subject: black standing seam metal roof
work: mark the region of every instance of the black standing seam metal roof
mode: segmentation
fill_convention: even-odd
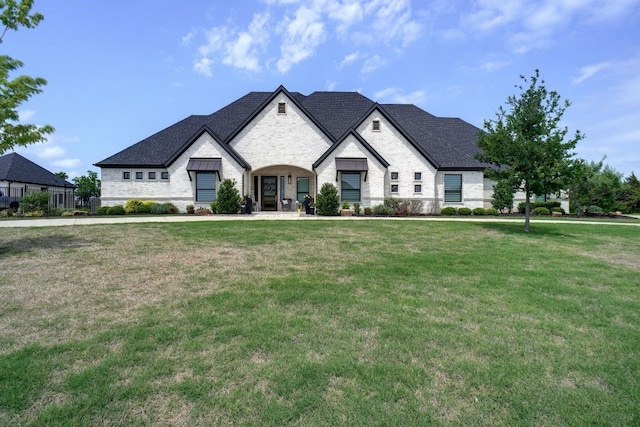
[[[0,180],[46,186],[51,186],[72,188],[76,188],[76,186],[24,157],[14,152],[0,157]]]
[[[377,108],[408,139],[429,162],[439,169],[484,169],[487,165],[476,160],[473,156],[478,151],[477,140],[480,129],[457,118],[442,118],[434,116],[412,104],[379,104],[356,92],[315,92],[307,96],[294,92],[289,92],[281,85],[275,92],[251,92],[210,115],[193,115],[95,164],[99,167],[167,167],[188,148],[190,144],[206,130],[244,167],[251,168],[228,143],[236,136],[280,93],[284,93],[335,144],[339,143],[370,114]]]

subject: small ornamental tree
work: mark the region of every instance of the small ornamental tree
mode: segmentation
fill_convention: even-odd
[[[496,182],[493,188],[493,198],[491,201],[492,207],[501,212],[507,209],[508,213],[511,213],[513,207],[514,199],[514,192],[513,185],[506,180],[500,180]]]
[[[241,199],[240,194],[236,187],[236,183],[235,179],[230,179],[228,178],[223,180],[218,189],[218,192],[216,200],[217,204],[217,213],[222,214],[236,214],[240,211]]]
[[[500,107],[495,120],[485,120],[484,131],[479,134],[478,145],[482,151],[476,155],[477,159],[493,166],[486,169],[487,176],[496,181],[505,180],[513,184],[513,191],[522,190],[525,194],[525,232],[529,232],[529,223],[531,196],[536,195],[554,194],[566,188],[569,180],[572,151],[583,136],[578,130],[573,138],[565,140],[569,129],[559,127],[564,111],[571,105],[567,99],[563,103],[558,92],[546,90],[544,81],[539,79],[539,71],[535,70],[535,75],[530,78],[520,77],[529,87],[515,86],[523,92],[518,96],[510,96],[507,100],[508,110]]]
[[[317,196],[316,203],[316,207],[318,215],[327,216],[335,216],[339,215],[340,202],[337,188],[332,183],[324,183],[321,188],[320,192]]]

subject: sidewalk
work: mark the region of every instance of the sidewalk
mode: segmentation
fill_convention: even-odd
[[[425,221],[476,222],[524,223],[524,218],[485,217],[449,217],[431,216],[409,217],[343,217],[339,216],[329,217],[314,215],[306,215],[295,212],[260,212],[249,215],[216,215],[206,216],[184,215],[148,216],[136,216],[132,215],[92,217],[88,216],[35,218],[23,219],[0,219],[0,228],[39,227],[72,226],[135,223],[160,223],[193,222],[242,221],[269,220],[346,220],[365,221],[388,220]],[[550,223],[573,224],[606,225],[640,226],[640,222],[625,222],[616,220],[602,221],[544,219],[537,217],[531,217],[531,223]],[[640,214],[632,217],[640,220]]]

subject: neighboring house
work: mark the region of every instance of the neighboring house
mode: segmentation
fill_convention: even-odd
[[[187,205],[206,206],[215,198],[220,181],[226,178],[235,179],[240,194],[250,194],[259,210],[282,210],[288,207],[282,200],[301,201],[307,193],[315,197],[324,182],[335,184],[343,201],[358,202],[364,207],[380,204],[388,197],[423,200],[425,212],[437,212],[444,206],[489,207],[493,184],[483,177],[484,164],[476,160],[478,128],[460,119],[436,117],[413,105],[397,104],[379,104],[355,92],[315,92],[307,96],[287,90],[282,86],[273,92],[252,92],[210,115],[193,115],[97,163],[101,170],[103,206],[122,204],[132,198],[174,203],[182,211]]]
[[[18,206],[23,196],[29,191],[48,191],[50,195],[49,206],[55,208],[74,208],[75,200],[75,185],[69,182],[16,153],[11,153],[0,157],[0,209]]]

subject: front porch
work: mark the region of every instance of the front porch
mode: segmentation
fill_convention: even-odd
[[[309,194],[315,198],[317,178],[313,171],[290,165],[274,165],[248,172],[248,182],[243,193],[251,195],[254,207],[253,212],[286,212],[297,213],[297,204],[304,202],[304,196]]]

